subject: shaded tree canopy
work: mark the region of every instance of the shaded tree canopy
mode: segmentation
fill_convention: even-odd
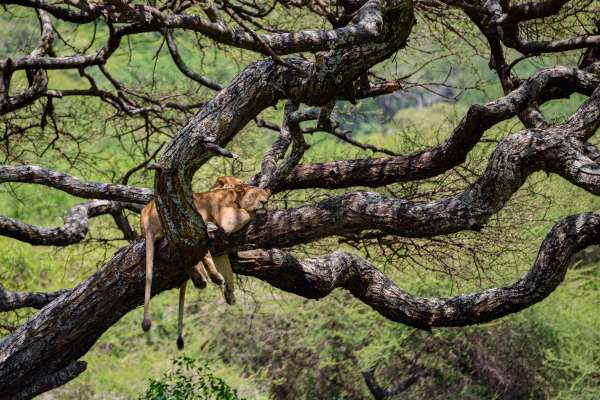
[[[340,287],[391,320],[422,329],[483,323],[522,310],[546,298],[563,280],[572,255],[600,241],[600,214],[585,213],[558,220],[543,240],[529,272],[510,285],[447,298],[423,298],[404,291],[370,261],[358,255],[339,251],[302,259],[293,249],[332,236],[351,242],[441,237],[465,231],[480,232],[535,172],[558,175],[592,194],[600,194],[600,151],[590,142],[600,124],[600,20],[596,2],[584,0],[542,0],[538,2],[449,0],[231,1],[93,1],[0,0],[6,16],[33,12],[40,24],[35,48],[22,55],[15,45],[0,61],[0,118],[4,164],[0,168],[0,182],[44,185],[90,201],[73,206],[57,229],[32,225],[8,216],[0,216],[0,234],[35,245],[69,246],[85,239],[91,218],[109,214],[130,244],[117,251],[99,270],[73,289],[50,293],[11,292],[7,284],[0,286],[0,311],[34,306],[42,311],[0,342],[0,398],[27,399],[70,381],[87,368],[80,359],[106,330],[143,301],[144,243],[130,225],[124,210],[135,212],[155,198],[166,237],[158,246],[153,295],[180,286],[195,263],[207,252],[231,255],[235,272],[307,298],[319,299]],[[358,141],[343,129],[334,110],[337,105],[402,91],[415,84],[410,75],[382,76],[373,69],[382,62],[423,53],[422,68],[439,57],[418,39],[426,33],[443,47],[445,35],[456,35],[487,59],[503,92],[493,102],[472,105],[442,144],[405,154]],[[237,158],[227,146],[250,123],[279,135],[264,153],[260,168],[248,182],[279,194],[315,188],[331,190],[329,196],[292,208],[274,208],[254,219],[245,229],[229,237],[205,224],[192,206],[193,176],[214,157]],[[111,108],[118,128],[110,134],[137,137],[144,147],[143,154],[124,175],[109,182],[87,182],[66,172],[35,165],[64,141],[90,140],[83,132],[73,137],[70,125],[92,100]],[[210,94],[207,101],[196,101],[193,92],[168,93],[132,87],[120,79],[110,58],[126,47],[130,39],[156,33],[182,76]],[[463,164],[488,130],[515,117],[524,128],[500,139],[480,175],[453,194],[423,202],[374,190],[389,184],[414,182],[435,178]],[[230,82],[202,75],[196,65],[188,64],[178,46],[178,34],[191,34],[220,51],[242,50],[253,58]],[[302,161],[308,147],[304,135],[324,131],[353,145],[384,156],[311,163]],[[567,119],[545,114],[543,104],[575,94],[586,98]],[[131,186],[128,179],[146,167],[155,172],[154,189]],[[65,33],[79,26],[94,30],[92,44],[69,43]],[[57,70],[79,77],[88,87],[57,87],[52,82]],[[537,71],[522,78],[515,72],[523,61],[539,60]],[[266,118],[263,111],[283,103],[282,122]],[[65,154],[65,171],[86,158]],[[171,139],[165,146],[150,146],[157,134]],[[79,105],[60,108],[72,97]],[[285,15],[299,21],[278,24]]]

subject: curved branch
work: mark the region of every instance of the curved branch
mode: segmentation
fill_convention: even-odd
[[[77,243],[84,239],[87,234],[89,227],[89,218],[105,214],[112,214],[121,212],[123,205],[118,203],[104,200],[97,200],[86,203],[79,204],[71,208],[64,218],[64,223],[62,227],[54,228],[39,227],[25,223],[10,217],[0,216],[0,235],[10,237],[34,245],[44,245],[65,246]]]
[[[531,271],[513,285],[445,299],[430,299],[413,296],[402,291],[370,264],[351,255],[336,253],[324,258],[298,261],[279,251],[242,253],[236,264],[237,272],[260,278],[279,288],[310,298],[321,298],[337,287],[344,287],[387,318],[424,329],[434,326],[452,326],[485,322],[522,309],[546,297],[562,280],[571,255],[589,245],[598,243],[600,236],[600,215],[582,214],[568,218],[555,225],[546,238]],[[329,234],[339,233],[341,229],[356,229],[371,225],[408,233],[431,234],[453,231],[460,225],[468,229],[481,224],[493,210],[498,210],[530,173],[543,168],[554,169],[580,185],[583,177],[592,190],[600,194],[600,166],[593,160],[600,158],[598,152],[565,133],[560,135],[533,129],[509,137],[500,144],[481,179],[460,195],[446,200],[425,204],[417,204],[385,198],[373,193],[354,193],[295,210],[278,211],[252,224],[260,231],[244,238],[254,240],[252,244],[277,245],[280,235],[289,242],[313,239],[302,237],[303,230],[310,230],[302,219],[306,211],[312,212],[312,222],[319,221],[321,231],[334,228]],[[58,374],[87,352],[100,335],[126,313],[141,303],[144,278],[144,245],[138,241],[120,251],[95,274],[58,300],[45,307],[38,316],[6,338],[0,345],[0,384],[3,398],[13,398],[35,383],[38,391],[49,390],[58,382],[50,377]],[[184,263],[163,240],[159,245],[158,258],[155,268],[154,294],[180,285],[187,278],[182,269],[174,267]],[[216,246],[222,249],[234,247],[217,240]],[[343,212],[337,210],[340,201],[345,201]],[[426,225],[422,220],[423,215],[429,219]]]
[[[402,290],[369,262],[357,256],[341,252],[335,252],[325,257],[309,258],[299,261],[292,255],[279,250],[256,250],[240,252],[239,257],[233,264],[235,271],[241,274],[255,277],[281,289],[304,297],[318,299],[325,297],[336,288],[343,288],[390,320],[429,331],[433,327],[462,326],[487,322],[524,309],[546,298],[564,279],[570,258],[575,254],[588,246],[600,243],[600,215],[587,213],[567,217],[555,225],[544,239],[535,262],[527,274],[513,284],[499,288],[488,289],[481,292],[445,298],[425,298],[412,295]]]
[[[135,203],[144,204],[148,203],[153,197],[153,193],[151,189],[139,188],[133,186],[82,181],[80,179],[64,173],[41,167],[32,165],[24,165],[18,166],[4,165],[0,167],[0,183],[12,182],[31,183],[39,184],[55,188],[78,197],[92,199],[102,199]]]
[[[279,65],[270,60],[255,63],[250,65],[236,77],[230,85],[222,90],[194,116],[173,140],[161,157],[155,183],[158,211],[166,237],[179,249],[186,259],[185,266],[191,268],[206,250],[206,233],[205,226],[192,205],[191,180],[197,169],[212,157],[211,148],[215,146],[224,146],[251,120],[263,110],[281,99],[288,99],[300,103],[319,105],[326,103],[337,94],[353,88],[352,83],[359,75],[374,65],[390,56],[403,46],[413,24],[412,2],[405,0],[394,2],[388,2],[392,7],[386,10],[384,17],[385,25],[381,42],[373,42],[351,50],[332,51],[313,63],[299,58],[287,59],[285,65]]]
[[[523,82],[517,89],[505,96],[483,106],[477,105],[472,106],[446,142],[439,146],[410,154],[387,158],[349,160],[310,164],[303,164],[295,168],[275,191],[308,188],[341,188],[355,186],[377,187],[397,182],[411,181],[433,177],[450,169],[465,161],[467,154],[479,141],[485,131],[500,122],[513,117],[533,103],[541,103],[556,98],[566,97],[575,92],[591,95],[594,90],[600,83],[600,77],[574,68],[560,66],[541,70]]]
[[[77,23],[87,23],[93,21],[101,16],[103,7],[97,6],[90,6],[87,12],[76,12],[70,9],[53,4],[51,4],[43,0],[0,0],[0,4],[7,5],[11,5],[11,4],[43,10],[57,18],[66,21]]]
[[[5,338],[0,343],[0,399],[4,400],[20,398],[27,399],[61,385],[72,379],[85,369],[85,362],[76,361],[85,354],[102,334],[128,312],[141,304],[143,298],[145,262],[144,245],[142,241],[137,241],[121,250],[109,261],[94,274],[57,300],[47,305],[30,321]],[[168,248],[163,248],[157,256],[154,273],[153,295],[178,286],[187,278],[181,268],[173,267],[181,264]]]
[[[48,81],[47,71],[41,69],[29,71],[29,84],[28,88],[12,96],[9,96],[12,75],[15,69],[15,65],[13,60],[7,59],[4,65],[0,59],[0,114],[15,110],[26,105],[30,104],[42,96],[47,89]],[[38,19],[40,24],[41,36],[37,47],[30,53],[29,57],[36,58],[43,58],[51,48],[55,37],[55,31],[53,27],[49,16],[45,11],[37,10]]]
[[[321,239],[329,236],[359,232],[372,229],[407,237],[427,237],[458,232],[464,230],[480,230],[492,215],[499,211],[532,173],[541,170],[556,173],[573,183],[594,194],[600,194],[600,153],[592,146],[581,142],[578,138],[569,136],[567,131],[560,134],[532,129],[508,137],[499,144],[491,157],[485,172],[476,182],[459,194],[449,198],[428,203],[416,203],[368,192],[353,192],[293,209],[271,211],[266,215],[257,217],[243,230],[229,238],[229,251],[234,246],[245,248],[275,248],[288,247]],[[214,252],[219,254],[225,249],[217,246]]]
[[[224,87],[217,82],[203,76],[191,70],[185,63],[179,54],[172,32],[168,29],[165,34],[167,45],[171,56],[175,64],[180,71],[189,78],[200,84],[213,90],[218,91]]]
[[[285,106],[284,111],[284,118],[278,139],[273,144],[269,150],[264,154],[261,164],[261,171],[251,180],[251,184],[271,190],[279,184],[299,162],[308,146],[305,141],[299,123],[303,116],[298,114],[298,104],[294,102],[288,101]],[[278,167],[277,162],[283,158],[290,144],[292,143],[292,149],[289,156]]]
[[[109,22],[135,25],[145,31],[160,31],[178,28],[195,31],[217,42],[265,54],[265,48],[250,34],[244,30],[228,28],[221,20],[213,22],[192,14],[162,12],[155,7],[139,4],[132,4],[118,0],[112,0],[110,5],[97,5],[87,4],[84,10],[80,13],[39,0],[0,0],[0,4],[15,4],[28,7],[43,9],[60,19],[78,23],[92,21],[104,14],[110,15]],[[260,36],[261,41],[268,45],[276,54],[283,55],[301,52],[317,52],[351,47],[377,40],[382,32],[382,7],[388,10],[404,6],[403,0],[366,0],[357,14],[357,22],[353,25],[330,30],[308,30],[290,33],[269,34]],[[95,56],[89,56],[86,60],[86,66],[94,63]]]

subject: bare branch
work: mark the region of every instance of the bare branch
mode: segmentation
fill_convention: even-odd
[[[165,35],[167,43],[168,48],[171,56],[174,62],[180,71],[185,75],[191,79],[204,86],[217,91],[222,89],[222,86],[218,83],[195,72],[190,69],[185,63],[179,54],[176,45],[173,35],[171,30],[166,30]]]
[[[148,203],[153,197],[152,190],[125,185],[90,182],[86,182],[69,175],[38,166],[28,165],[16,166],[4,165],[0,167],[0,183],[11,182],[34,183],[52,187],[78,197],[92,199],[102,199],[135,203],[144,204]]]
[[[120,203],[103,200],[97,200],[86,203],[79,204],[71,208],[64,218],[64,226],[57,228],[45,228],[27,224],[10,217],[0,216],[0,235],[10,237],[34,245],[44,245],[65,246],[80,242],[87,234],[89,227],[89,218],[105,214],[112,214],[121,211],[123,206]]]
[[[300,261],[290,254],[279,250],[256,250],[240,252],[238,260],[234,262],[235,271],[241,274],[255,277],[281,289],[304,297],[318,299],[323,298],[337,288],[343,288],[390,320],[427,330],[433,327],[460,326],[486,322],[522,310],[546,298],[563,281],[571,256],[589,245],[600,243],[600,214],[580,214],[568,217],[556,224],[544,239],[534,264],[526,275],[511,285],[448,298],[424,298],[411,295],[400,288],[369,262],[357,256],[341,252],[335,252],[323,257],[309,258]]]
[[[49,303],[69,291],[65,289],[54,292],[16,292],[10,291],[0,284],[0,312],[8,311],[26,307],[31,307],[37,309],[41,309]]]
[[[357,186],[377,187],[396,182],[403,182],[432,177],[444,172],[461,163],[486,130],[498,123],[514,116],[532,104],[540,104],[553,98],[565,97],[574,92],[590,95],[600,83],[600,77],[577,69],[560,66],[542,70],[520,84],[518,88],[507,95],[483,106],[477,105],[471,106],[469,110],[446,142],[439,146],[410,154],[387,158],[349,160],[312,164],[304,164],[295,168],[276,191],[305,188],[339,188]]]

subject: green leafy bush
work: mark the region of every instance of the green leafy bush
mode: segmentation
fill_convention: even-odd
[[[214,375],[207,361],[199,365],[194,359],[184,356],[174,359],[172,370],[165,373],[162,380],[150,379],[150,384],[146,391],[140,398],[140,400],[218,400],[239,400],[236,390],[232,389],[224,380]]]

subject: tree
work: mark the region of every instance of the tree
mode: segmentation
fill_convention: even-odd
[[[482,229],[535,171],[557,174],[593,194],[600,193],[598,150],[589,142],[600,125],[600,40],[597,4],[584,0],[545,0],[529,3],[460,0],[278,1],[271,5],[244,1],[131,3],[119,0],[87,1],[0,0],[7,12],[36,11],[41,33],[36,48],[24,57],[14,54],[0,60],[0,101],[7,165],[0,166],[0,182],[18,182],[45,185],[91,201],[72,207],[60,228],[40,228],[9,217],[0,218],[0,234],[36,245],[67,246],[85,238],[90,218],[109,213],[130,242],[76,288],[54,293],[14,293],[0,286],[0,311],[33,306],[42,310],[0,343],[0,398],[29,398],[68,382],[87,368],[80,359],[109,327],[143,301],[144,245],[130,226],[122,210],[137,211],[154,196],[167,237],[158,247],[153,294],[177,287],[186,279],[186,272],[209,248],[214,254],[231,253],[235,271],[307,298],[323,298],[336,288],[344,288],[387,318],[420,329],[481,323],[517,312],[547,297],[563,280],[571,255],[600,241],[600,215],[592,213],[574,215],[557,222],[544,239],[530,271],[514,284],[447,298],[420,298],[404,291],[365,258],[339,251],[316,257],[299,259],[288,249],[335,235],[360,240],[406,237],[426,238]],[[396,154],[357,141],[341,128],[333,113],[335,103],[388,94],[402,88],[409,78],[383,79],[371,71],[376,64],[404,54],[419,25],[442,37],[450,31],[485,52],[502,88],[504,95],[488,104],[471,106],[445,143],[409,154]],[[213,157],[237,157],[224,147],[251,121],[280,135],[264,155],[260,170],[249,183],[278,192],[312,188],[339,189],[358,187],[375,188],[398,182],[415,182],[435,177],[461,164],[491,127],[517,116],[525,128],[500,140],[481,175],[461,192],[441,200],[415,202],[368,191],[353,190],[294,208],[272,210],[230,238],[208,228],[193,209],[191,183],[195,173]],[[18,163],[27,159],[21,143],[36,135],[39,158],[66,135],[68,121],[79,118],[75,107],[65,114],[57,113],[58,103],[73,96],[84,103],[96,98],[114,108],[125,132],[143,132],[146,145],[156,132],[173,136],[157,162],[150,164],[160,148],[150,153],[115,183],[87,182],[45,167]],[[185,101],[184,94],[157,97],[153,92],[129,88],[107,69],[107,63],[127,39],[151,32],[162,34],[171,57],[181,73],[198,84],[218,92],[204,104]],[[174,37],[176,31],[191,31],[219,47],[241,48],[260,55],[261,60],[249,64],[225,86],[190,69],[180,54]],[[388,154],[384,157],[313,163],[301,163],[306,147],[304,134],[319,129],[366,149]],[[269,17],[283,11],[329,22],[330,29],[286,31],[270,24]],[[541,105],[576,93],[588,97],[567,120],[555,122],[540,109]],[[576,66],[549,65],[521,80],[515,72],[518,64],[533,57],[547,63],[553,53],[580,55]],[[91,23],[98,32],[90,46],[75,47],[62,38],[60,30]],[[50,85],[54,70],[72,71],[90,84],[87,89],[57,89]],[[127,185],[130,176],[147,165],[155,171],[154,191]],[[282,126],[260,117],[261,111],[285,101]],[[300,127],[304,121],[316,121],[314,129]],[[183,129],[174,129],[182,117],[188,120]]]

